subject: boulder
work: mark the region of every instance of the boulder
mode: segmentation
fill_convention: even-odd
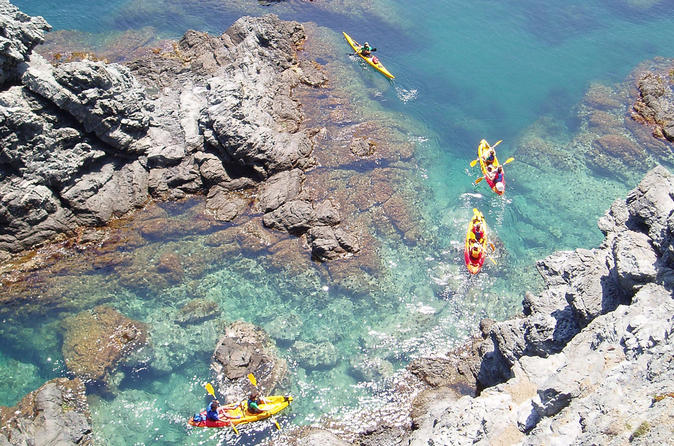
[[[226,326],[224,334],[217,343],[212,359],[211,368],[216,375],[215,379],[219,393],[225,396],[228,401],[239,401],[245,397],[251,388],[246,375],[252,373],[256,378],[258,387],[263,394],[270,394],[274,392],[277,386],[284,378],[287,372],[287,363],[278,354],[272,342],[264,331],[260,328],[248,323],[239,321]]]
[[[56,378],[48,382],[35,391],[29,393],[14,408],[0,407],[0,444],[7,445],[33,445],[49,444],[66,446],[71,445],[89,445],[94,443],[89,408],[86,397],[84,383],[79,379]]]
[[[176,315],[175,320],[177,324],[182,326],[189,325],[199,324],[205,321],[213,319],[220,315],[221,311],[217,303],[210,301],[198,299],[194,299],[179,309]]]

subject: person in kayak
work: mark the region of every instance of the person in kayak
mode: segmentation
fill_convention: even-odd
[[[471,243],[472,244],[470,250],[470,257],[471,261],[475,263],[475,262],[479,261],[481,255],[482,249],[482,245],[475,240],[472,240]]]
[[[480,225],[480,220],[474,217],[473,222],[473,226],[472,231],[473,235],[478,242],[482,241],[484,237],[484,231],[481,224]]]
[[[489,147],[483,154],[483,159],[486,165],[488,166],[494,163],[495,159],[495,152],[493,148]]]
[[[500,192],[503,192],[505,187],[503,181],[503,169],[502,165],[499,165],[495,172],[493,181],[494,181],[496,189]]]
[[[213,421],[219,421],[219,416],[218,412],[219,402],[216,398],[208,405],[207,410],[207,419]]]
[[[368,42],[365,42],[361,48],[360,50],[360,54],[364,56],[369,56],[373,50],[374,51],[376,50],[370,46]]]
[[[264,412],[264,411],[259,408],[259,404],[262,404],[262,400],[259,398],[259,394],[255,391],[250,394],[250,395],[247,402],[248,411],[252,414],[258,414]]]

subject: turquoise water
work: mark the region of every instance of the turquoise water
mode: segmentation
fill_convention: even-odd
[[[305,2],[296,0],[270,5],[252,1],[116,1],[96,4],[73,0],[66,2],[16,1],[27,14],[44,16],[57,30],[77,30],[85,34],[69,36],[98,50],[132,31],[149,27],[156,38],[177,38],[189,27],[219,34],[241,15],[274,12],[283,18],[317,23],[316,33],[328,41],[317,51],[333,72],[344,74],[334,81],[338,88],[348,88],[352,105],[363,114],[393,122],[414,146],[414,157],[404,168],[406,183],[392,185],[407,190],[418,213],[416,220],[423,237],[415,244],[404,244],[398,234],[379,231],[375,234],[381,244],[376,253],[385,267],[377,272],[360,271],[356,286],[333,278],[325,265],[301,263],[298,271],[277,265],[267,253],[237,253],[222,257],[208,241],[208,233],[189,232],[129,249],[133,259],[132,266],[83,271],[67,266],[45,278],[40,292],[69,303],[29,317],[9,312],[3,321],[0,351],[0,404],[12,405],[43,381],[66,373],[61,352],[63,317],[104,302],[128,316],[149,323],[152,339],[160,339],[149,367],[122,366],[115,395],[91,392],[89,399],[99,440],[108,444],[211,444],[212,438],[227,444],[253,444],[273,434],[270,424],[249,427],[236,439],[230,431],[187,431],[183,422],[208,402],[201,383],[210,379],[208,363],[223,323],[241,319],[262,326],[274,336],[278,314],[299,322],[298,340],[335,346],[334,364],[315,370],[297,361],[288,343],[276,337],[280,354],[289,361],[290,380],[285,390],[297,397],[292,410],[279,420],[285,426],[312,423],[324,415],[339,416],[367,401],[375,405],[388,399],[394,372],[416,356],[444,352],[471,334],[482,317],[504,319],[518,312],[524,291],[540,289],[533,262],[556,250],[597,246],[603,239],[594,222],[612,202],[633,187],[643,171],[612,179],[587,167],[573,151],[582,128],[577,109],[591,83],[621,83],[640,62],[657,56],[674,57],[674,2],[668,0],[637,6],[621,1],[518,2],[421,0],[414,3],[386,0],[371,2]],[[488,263],[478,277],[467,277],[461,252],[466,222],[475,206],[484,212],[498,246],[496,265]],[[498,157],[516,156],[507,170],[508,189],[504,198],[498,198],[483,184],[471,186],[478,172],[468,166],[482,137],[492,142],[503,138]],[[176,311],[195,297],[215,302],[222,311],[220,318],[186,329],[172,322]],[[341,30],[378,48],[377,54],[397,79],[391,83],[348,54]],[[535,135],[569,156],[571,168],[547,170],[522,150]],[[143,275],[143,267],[167,252],[179,253],[186,269],[183,278],[175,283],[159,283],[160,275]],[[164,204],[172,222],[191,221],[198,203]],[[371,376],[360,374],[354,364],[375,359],[386,365]],[[341,13],[349,5],[357,14]]]

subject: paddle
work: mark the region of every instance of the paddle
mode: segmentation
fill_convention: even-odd
[[[470,166],[473,167],[474,167],[479,160],[479,158],[472,161],[471,160]],[[500,144],[503,140],[499,140],[492,146],[489,147],[492,148],[493,148]],[[508,162],[507,160],[506,163]]]
[[[205,383],[204,386],[207,391],[213,398],[217,399],[215,394],[213,386],[209,383]],[[233,423],[229,423],[236,434],[237,435],[239,435],[239,433],[236,427]]]
[[[249,373],[247,376],[251,384],[257,388],[257,381],[253,373]],[[269,418],[274,422],[274,423],[278,430],[280,430],[281,429],[279,424],[276,419],[273,416]]]

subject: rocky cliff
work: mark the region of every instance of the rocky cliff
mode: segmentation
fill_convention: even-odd
[[[546,284],[546,290],[539,296],[527,294],[523,303],[524,317],[492,325],[485,331],[485,340],[477,342],[472,370],[468,373],[483,390],[479,395],[447,398],[441,386],[455,384],[458,380],[449,378],[436,389],[438,400],[425,395],[428,410],[414,420],[415,430],[408,439],[410,445],[443,444],[615,444],[633,441],[643,444],[666,444],[671,438],[674,408],[674,369],[672,365],[672,334],[674,330],[674,245],[674,176],[663,167],[651,170],[625,200],[617,200],[598,224],[606,237],[600,248],[556,253],[536,264]],[[447,359],[446,376],[458,376],[447,372],[458,364]],[[425,368],[417,362],[411,369],[421,371]]]
[[[292,96],[292,90],[300,83],[318,87],[327,80],[313,62],[298,60],[297,52],[306,36],[300,23],[282,21],[272,14],[258,18],[242,17],[220,37],[190,30],[169,48],[157,49],[127,66],[88,60],[51,64],[32,50],[49,27],[43,19],[27,17],[5,0],[0,0],[0,10],[6,43],[0,52],[2,66],[0,98],[0,260],[63,234],[70,235],[80,226],[100,226],[143,205],[150,199],[178,199],[190,194],[206,194],[210,212],[218,221],[229,221],[250,208],[265,213],[265,225],[299,235],[310,232],[309,243],[315,256],[327,260],[358,249],[355,240],[335,227],[340,221],[334,208],[326,210],[302,195],[303,170],[313,166],[313,129],[303,128],[301,106]],[[253,201],[256,190],[267,180],[261,205]],[[232,191],[246,191],[245,200]]]

